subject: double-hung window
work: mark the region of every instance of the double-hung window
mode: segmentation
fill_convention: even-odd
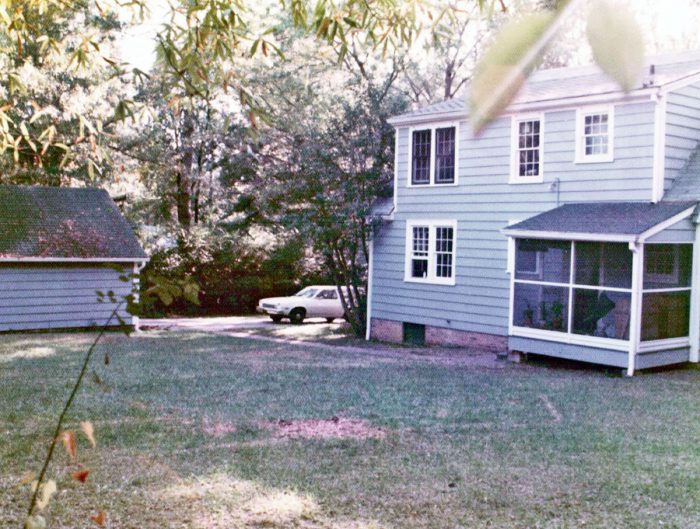
[[[455,285],[455,277],[456,221],[409,221],[407,225],[406,242],[406,266],[405,281]]]
[[[609,107],[590,109],[578,109],[577,114],[576,141],[576,163],[584,163],[608,162],[613,161],[613,151],[614,107]]]
[[[538,183],[543,181],[543,119],[542,115],[513,118],[511,142],[512,146],[510,183]]]
[[[410,186],[421,186],[455,184],[457,176],[457,159],[456,155],[457,135],[457,125],[439,126],[412,130],[410,137],[411,159],[410,178]]]

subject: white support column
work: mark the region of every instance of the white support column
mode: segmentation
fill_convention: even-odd
[[[134,306],[140,302],[140,275],[141,270],[145,267],[146,261],[140,263],[134,262],[133,267],[132,288]],[[132,316],[132,320],[135,332],[140,332],[140,318],[137,316]]]
[[[641,332],[642,304],[643,270],[644,265],[643,254],[644,245],[637,242],[630,242],[629,247],[633,254],[632,279],[632,288],[630,308],[630,317],[629,340],[628,363],[626,374],[628,376],[633,376],[636,364],[636,355],[639,347]]]
[[[695,218],[695,237],[693,249],[691,293],[690,302],[689,328],[690,350],[689,361],[695,363],[700,362],[700,223]]]
[[[371,333],[372,303],[373,282],[374,242],[374,232],[370,240],[369,251],[368,276],[367,301],[366,314],[366,332],[365,339],[370,341]]]

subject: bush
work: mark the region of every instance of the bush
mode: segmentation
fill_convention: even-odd
[[[254,312],[259,298],[290,295],[311,282],[327,282],[328,280],[306,256],[306,250],[302,240],[294,239],[267,250],[247,244],[241,239],[237,240],[217,234],[203,235],[199,233],[182,239],[176,247],[154,253],[142,273],[140,315],[147,317],[160,317],[170,315],[182,315],[191,316],[248,314]],[[196,289],[197,304],[187,294],[188,290]]]

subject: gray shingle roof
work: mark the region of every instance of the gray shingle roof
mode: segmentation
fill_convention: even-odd
[[[700,146],[698,146],[689,158],[674,180],[670,189],[665,192],[663,200],[666,201],[700,200]]]
[[[503,230],[505,234],[513,231],[584,234],[621,235],[633,237],[639,235],[678,214],[696,205],[696,201],[668,202],[652,203],[611,202],[566,204],[518,223],[509,226]]]
[[[145,259],[146,255],[131,228],[105,190],[90,188],[72,188],[28,186],[0,186],[0,258],[30,258]]]
[[[391,216],[394,210],[394,205],[393,196],[391,197],[381,197],[376,199],[372,205],[371,210],[371,215],[382,218],[386,218]]]
[[[623,93],[618,85],[595,65],[580,67],[571,67],[542,70],[533,73],[515,97],[510,105],[534,105],[560,99],[582,97],[592,95],[619,94]],[[640,84],[632,93],[647,90],[651,87],[659,87],[700,72],[700,51],[684,52],[649,57],[640,78]],[[394,117],[389,122],[394,123],[430,116],[438,117],[442,114],[467,116],[467,97],[459,96],[454,99],[432,105]],[[653,78],[648,74],[651,64],[656,68]]]

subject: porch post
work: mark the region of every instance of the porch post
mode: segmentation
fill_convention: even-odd
[[[633,254],[632,271],[632,288],[630,310],[630,320],[629,339],[628,362],[626,373],[627,376],[633,376],[636,364],[636,355],[639,347],[641,331],[642,303],[643,269],[643,244],[636,242],[630,242],[629,247]]]
[[[695,363],[700,362],[700,225],[698,217],[694,217],[695,231],[695,236],[693,248],[692,273],[689,324],[690,328],[689,333],[690,348],[689,361]]]
[[[370,240],[369,249],[368,277],[368,281],[366,303],[366,321],[365,340],[369,341],[371,337],[372,313],[373,275],[374,265],[374,229]]]

